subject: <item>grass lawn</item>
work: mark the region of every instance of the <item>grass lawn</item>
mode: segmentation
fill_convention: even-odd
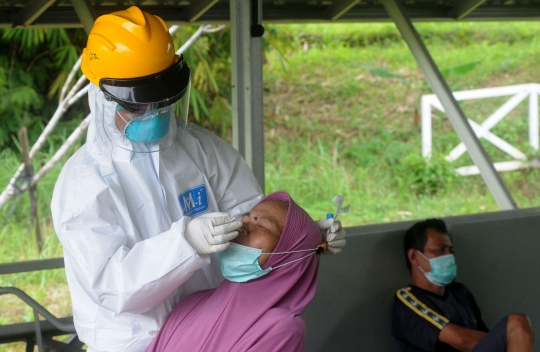
[[[330,199],[337,193],[343,194],[352,211],[341,219],[346,225],[352,225],[492,211],[499,209],[480,176],[455,177],[450,171],[455,167],[473,164],[466,153],[451,166],[442,159],[460,141],[448,120],[442,113],[435,113],[433,120],[433,158],[427,167],[418,161],[421,151],[420,129],[417,108],[420,95],[431,93],[417,65],[393,26],[389,24],[349,24],[332,26],[314,25],[291,25],[287,29],[296,32],[295,40],[298,50],[288,55],[284,66],[277,51],[270,52],[264,69],[265,90],[267,192],[286,188],[316,218],[333,209]],[[476,62],[475,68],[465,74],[450,74],[447,79],[453,90],[460,90],[539,82],[540,76],[538,71],[540,42],[534,35],[538,23],[507,23],[419,24],[418,29],[439,67],[443,69]],[[524,101],[491,131],[533,158],[538,154],[528,146],[527,117],[528,101]],[[540,206],[540,186],[538,169],[504,172],[503,177],[520,207]],[[461,107],[471,119],[481,122],[509,98],[496,98],[463,102]],[[495,162],[511,159],[507,156],[487,142],[482,143]],[[385,78],[374,74],[364,67],[382,68],[401,77]]]

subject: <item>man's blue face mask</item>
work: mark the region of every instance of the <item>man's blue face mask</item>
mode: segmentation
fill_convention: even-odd
[[[234,282],[245,282],[264,276],[274,269],[281,267],[306,258],[317,253],[318,248],[313,249],[301,250],[286,252],[264,253],[259,249],[245,246],[235,243],[231,243],[225,251],[218,253],[218,256],[223,276],[228,280]],[[271,267],[263,270],[260,266],[258,260],[261,254],[276,255],[280,255],[292,253],[296,253],[298,252],[313,252],[302,257],[277,266],[273,268]]]
[[[431,272],[425,272],[420,266],[419,268],[424,274],[429,281],[434,284],[440,286],[445,286],[449,284],[453,281],[456,276],[457,272],[457,266],[455,260],[454,254],[449,254],[432,258],[427,258],[421,251],[416,251],[428,260],[431,266]]]
[[[137,118],[129,121],[125,120],[121,113],[119,114],[120,118],[126,123],[123,133],[128,139],[134,142],[139,143],[147,144],[156,142],[163,138],[167,133],[169,129],[170,119],[170,109],[160,112],[152,111]],[[122,110],[122,106],[118,105],[116,111]]]

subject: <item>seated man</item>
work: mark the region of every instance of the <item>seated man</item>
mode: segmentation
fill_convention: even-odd
[[[240,229],[240,234],[230,246],[218,256],[225,279],[216,289],[195,292],[181,300],[168,317],[147,351],[303,351],[306,332],[305,324],[300,316],[314,297],[317,281],[319,255],[325,248],[321,243],[321,235],[316,224],[303,209],[296,205],[286,192],[278,191],[266,197],[242,218],[243,225]]]
[[[507,351],[533,351],[533,334],[529,319],[523,314],[511,314],[504,318],[489,332],[473,296],[464,285],[453,281],[456,275],[456,265],[453,253],[453,246],[445,224],[441,219],[429,219],[415,224],[406,232],[404,240],[404,249],[407,265],[411,274],[411,284],[406,288],[398,290],[394,300],[392,311],[392,332],[399,351],[484,351],[488,352]]]

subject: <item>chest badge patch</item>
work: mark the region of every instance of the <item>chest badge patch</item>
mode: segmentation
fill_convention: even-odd
[[[194,216],[203,213],[207,211],[209,207],[206,187],[205,183],[196,187],[191,188],[187,190],[183,193],[178,196],[178,199],[182,209],[184,216]]]

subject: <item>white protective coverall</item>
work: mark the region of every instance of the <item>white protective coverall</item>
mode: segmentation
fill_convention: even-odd
[[[66,273],[71,293],[75,326],[80,340],[87,344],[91,351],[144,351],[158,331],[166,317],[181,298],[197,290],[216,287],[223,279],[216,254],[205,257],[199,256],[184,238],[184,229],[190,218],[212,212],[225,212],[237,217],[251,209],[262,198],[262,192],[250,169],[236,150],[223,140],[197,125],[189,124],[173,146],[153,153],[136,153],[125,150],[100,137],[99,128],[117,128],[111,124],[102,122],[103,114],[96,114],[95,107],[103,103],[114,114],[114,102],[107,102],[97,86],[91,84],[89,99],[91,110],[94,117],[89,127],[87,141],[66,163],[55,186],[51,207],[55,229],[64,251]],[[172,119],[170,133],[177,133],[176,119]]]

